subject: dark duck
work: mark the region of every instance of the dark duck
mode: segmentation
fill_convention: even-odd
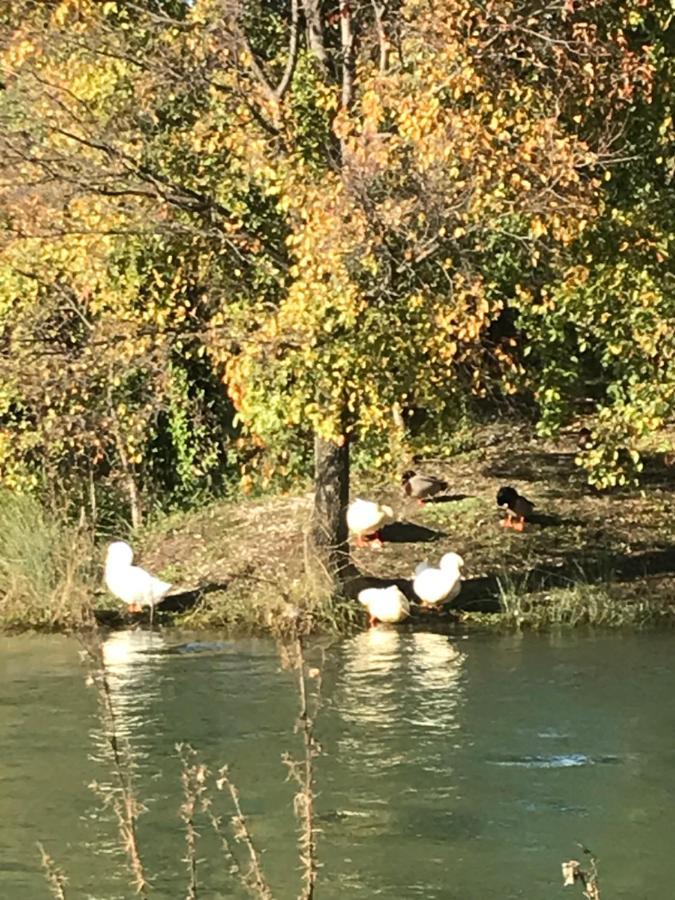
[[[524,530],[525,522],[526,518],[532,514],[535,504],[517,492],[513,487],[507,486],[502,486],[497,493],[497,505],[501,508],[506,509],[506,516],[502,521],[502,526],[521,532]]]

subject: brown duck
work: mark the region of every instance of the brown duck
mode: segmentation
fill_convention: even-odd
[[[426,500],[448,489],[448,482],[432,475],[418,474],[412,470],[408,470],[402,474],[401,483],[405,496],[416,499],[421,505]]]

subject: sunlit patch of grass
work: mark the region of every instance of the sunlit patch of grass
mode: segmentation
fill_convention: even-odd
[[[80,626],[90,605],[94,551],[92,537],[82,529],[63,522],[57,515],[49,513],[33,498],[2,491],[0,495],[0,628],[66,628]]]
[[[626,599],[618,596],[618,587],[610,581],[591,582],[583,579],[563,587],[557,587],[543,591],[532,591],[526,581],[520,583],[504,575],[499,581],[499,598],[502,612],[491,621],[505,627],[528,628],[537,629],[558,626],[578,627],[583,625],[610,628],[631,627],[645,627],[656,624],[675,622],[675,608],[664,606],[662,598],[643,597],[636,599]]]

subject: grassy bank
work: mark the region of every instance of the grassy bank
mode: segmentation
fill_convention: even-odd
[[[457,608],[444,617],[416,613],[412,623],[435,628],[451,622],[518,627],[561,625],[640,626],[675,621],[675,528],[670,511],[675,480],[673,471],[654,462],[646,470],[644,488],[599,495],[588,488],[574,465],[574,443],[534,441],[525,429],[503,428],[480,432],[471,448],[449,458],[424,461],[418,468],[440,474],[449,481],[448,498],[422,506],[403,499],[394,478],[356,477],[351,494],[376,498],[393,505],[397,521],[386,528],[384,550],[355,549],[354,561],[363,576],[353,587],[396,579],[407,590],[416,564],[425,558],[435,562],[450,549],[465,557],[464,582]],[[214,503],[193,512],[164,516],[133,538],[140,563],[176,585],[159,618],[163,623],[267,631],[301,623],[302,630],[343,630],[363,624],[365,616],[353,599],[333,604],[324,580],[306,576],[307,536],[311,510],[311,492]],[[100,587],[103,547],[97,547],[76,529],[55,526],[28,500],[4,506],[4,524],[0,555],[0,612],[3,627],[69,627],[82,619],[82,605],[92,601],[100,620],[114,624],[124,621],[123,610]],[[536,513],[523,534],[502,528],[494,497],[500,484],[512,484],[536,503]]]
[[[32,498],[0,491],[0,627],[6,630],[29,628],[42,629],[57,629],[77,628],[83,624],[90,608],[97,579],[96,562],[97,553],[92,537],[85,529],[71,526],[50,515]]]

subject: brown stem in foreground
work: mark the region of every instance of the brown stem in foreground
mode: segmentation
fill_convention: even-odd
[[[316,851],[316,831],[314,806],[315,794],[315,782],[314,759],[321,753],[321,748],[314,735],[314,726],[320,704],[321,688],[321,668],[307,668],[304,656],[304,650],[301,636],[296,636],[292,654],[292,666],[296,669],[298,682],[299,704],[299,715],[296,725],[296,731],[302,732],[304,752],[302,759],[296,760],[286,753],[282,758],[289,771],[289,775],[299,787],[294,799],[294,810],[299,823],[299,834],[298,838],[299,854],[303,875],[303,886],[297,900],[313,900],[318,870]],[[316,678],[313,707],[311,710],[307,685],[308,678]]]
[[[37,845],[41,855],[41,862],[50,891],[57,900],[67,900],[65,886],[67,881],[66,877],[62,871],[48,854],[42,844]]]
[[[180,810],[180,815],[185,827],[186,855],[184,859],[188,873],[188,888],[185,900],[198,900],[198,886],[197,873],[198,863],[196,850],[197,834],[194,823],[196,810],[199,804],[204,805],[204,798],[206,778],[206,767],[202,764],[196,764],[194,760],[196,753],[190,745],[177,744],[176,749],[182,764],[181,779],[183,790],[184,800]]]
[[[216,783],[219,790],[226,789],[230,795],[235,811],[232,822],[235,838],[246,846],[249,856],[249,872],[243,874],[243,884],[250,893],[263,900],[273,900],[273,895],[264,875],[260,860],[260,853],[255,844],[245,815],[242,809],[238,790],[230,778],[228,767],[224,766],[219,771]]]
[[[569,860],[562,863],[563,886],[571,886],[577,883],[581,883],[583,890],[583,896],[588,900],[600,900],[600,891],[598,874],[597,859],[591,851],[584,847],[582,848],[589,861],[589,869],[585,870],[581,868],[581,863],[577,860]]]

